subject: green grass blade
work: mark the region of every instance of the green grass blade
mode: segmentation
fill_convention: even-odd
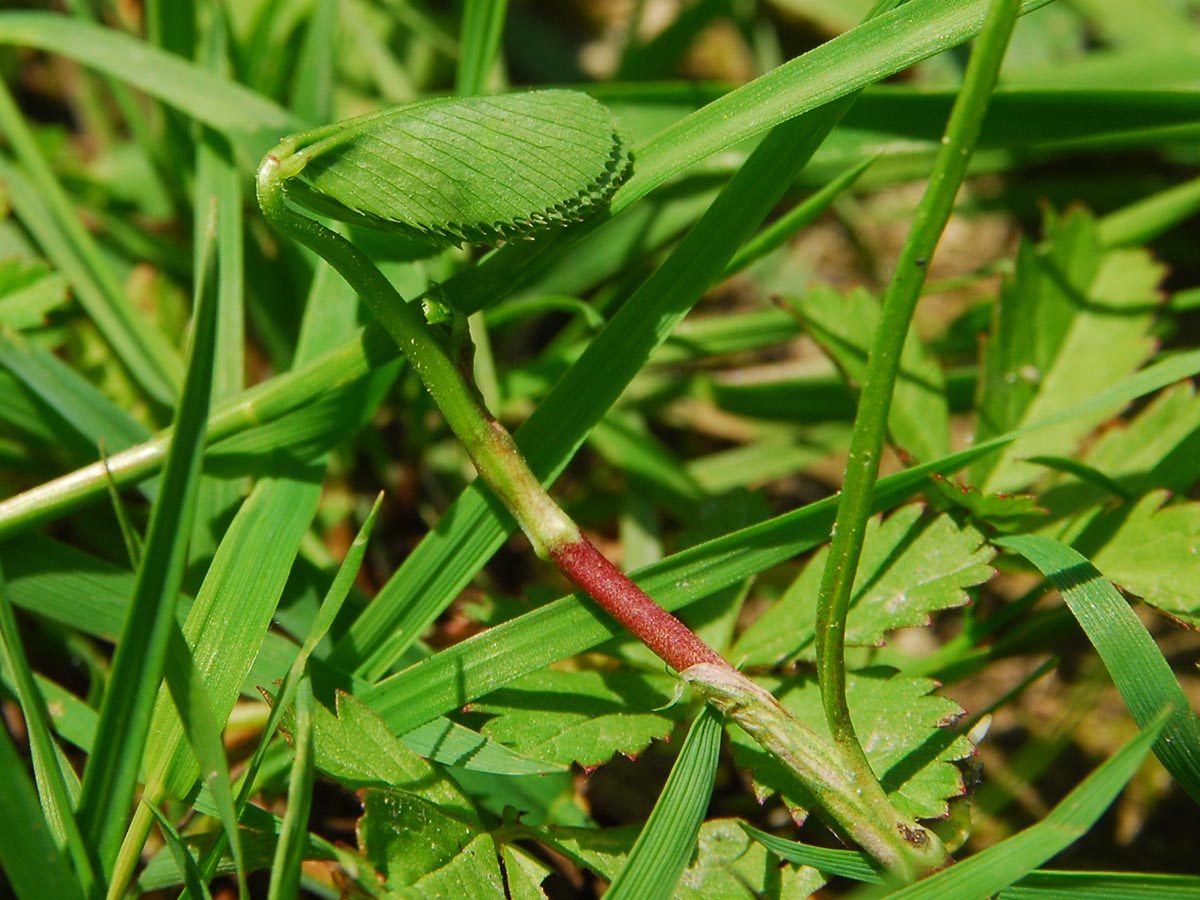
[[[216,404],[245,390],[245,302],[244,220],[241,181],[224,140],[211,130],[202,129],[197,139],[194,196],[194,266],[199,267],[203,262],[202,221],[214,208],[217,219],[217,326],[212,403]],[[210,558],[243,492],[237,480],[205,476],[201,483],[197,509],[198,526],[191,545],[189,559],[193,565]],[[204,53],[205,63],[212,71],[220,73],[229,68],[226,50],[226,23],[215,6]]]
[[[296,478],[264,479],[257,484],[225,535],[183,628],[216,721],[225,722],[259,653],[303,537],[315,513],[320,493],[319,473],[312,469],[298,473]],[[186,730],[168,697],[161,695],[154,709],[154,727],[146,748],[146,802],[158,803],[167,795],[188,797],[201,773],[184,742]],[[127,882],[150,825],[149,815],[139,808],[122,848],[122,868],[114,880]]]
[[[22,120],[11,121],[10,114],[19,116],[6,89],[0,84],[0,131],[25,151],[23,162],[30,176],[0,158],[0,170],[15,212],[46,254],[71,283],[75,297],[120,362],[151,399],[165,408],[175,401],[181,370],[178,356],[160,332],[156,331],[136,312],[91,235],[84,228],[69,199],[50,170]]]
[[[95,459],[99,446],[107,453],[116,453],[152,438],[149,430],[58,357],[11,330],[0,335],[0,366],[12,373],[26,389],[39,398],[76,433],[80,457]]]
[[[626,862],[604,895],[610,900],[670,900],[695,847],[698,833],[710,800],[719,756],[722,728],[720,715],[707,705],[696,718],[665,785]]]
[[[484,93],[487,85],[487,79],[495,60],[503,32],[509,0],[466,0],[463,11],[456,75],[456,91],[461,97]]]
[[[182,880],[187,900],[212,900],[211,895],[198,867],[195,859],[184,843],[183,840],[167,818],[156,807],[150,806],[149,810],[154,817],[163,835],[164,841],[178,869],[182,874]]]
[[[235,861],[239,895],[244,900],[248,897],[245,866],[238,829],[238,821],[222,736],[222,724],[217,718],[208,699],[206,686],[189,647],[178,628],[172,628],[165,669],[166,679],[179,719],[203,776],[203,781],[212,794]],[[153,805],[147,804],[145,808],[153,810]]]
[[[67,861],[53,837],[51,829],[44,815],[37,795],[25,772],[25,764],[14,746],[6,728],[0,728],[0,818],[5,824],[5,839],[0,841],[0,865],[18,900],[44,900],[47,896],[67,900],[84,900],[84,894]]]
[[[333,115],[338,0],[319,0],[307,25],[297,67],[297,74],[293,89],[291,107],[298,117],[313,122],[328,122]]]
[[[1164,766],[1191,796],[1200,802],[1200,717],[1193,711],[1179,683],[1156,643],[1123,597],[1084,556],[1068,546],[1040,535],[1020,535],[996,540],[997,545],[1020,554],[1036,566],[1061,592],[1064,600],[1097,651],[1136,722],[1144,728],[1166,704],[1174,708],[1153,750]]]
[[[860,852],[811,846],[765,833],[745,823],[739,822],[744,831],[778,857],[794,864],[811,866],[828,875],[836,875],[867,883],[883,883],[879,871],[870,864],[869,857]]]
[[[1039,870],[1030,874],[998,895],[998,900],[1191,900],[1200,895],[1200,877],[1187,875],[1157,874],[1137,872],[1096,872]]]
[[[61,54],[140,89],[226,135],[238,151],[242,165],[253,166],[281,135],[299,130],[308,124],[254,91],[210,73],[203,68],[124,33],[58,15],[32,12],[0,12],[0,43],[36,47],[48,52]]]
[[[1196,214],[1200,209],[1200,178],[1195,178],[1130,204],[1107,215],[1098,221],[1098,234],[1102,243],[1106,246],[1136,245],[1148,242]]]
[[[50,730],[50,718],[43,698],[36,686],[34,676],[24,652],[5,581],[0,572],[0,660],[14,686],[24,715],[35,775],[47,822],[57,844],[66,847],[84,894],[92,895],[97,884],[94,864],[82,839],[72,804],[72,797],[59,762],[59,755]]]
[[[950,896],[958,900],[983,900],[1014,883],[1044,862],[1068,847],[1089,830],[1134,775],[1161,730],[1166,718],[1165,714],[1155,717],[1146,729],[1130,741],[1078,785],[1047,815],[1036,825],[916,884],[886,895],[887,900],[941,900]]]
[[[207,266],[198,285],[192,353],[161,488],[151,513],[143,561],[138,573],[134,596],[115,653],[111,677],[101,710],[97,741],[85,769],[79,808],[81,829],[96,852],[105,875],[110,875],[131,802],[150,725],[152,708],[162,676],[193,516],[212,379],[211,365],[216,324],[215,289]]]
[[[295,757],[289,781],[288,802],[282,830],[271,869],[271,881],[267,900],[286,900],[299,895],[301,867],[308,844],[307,829],[309,811],[311,807],[314,776],[312,709],[314,704],[311,682],[307,677],[302,677],[296,693],[294,743]]]

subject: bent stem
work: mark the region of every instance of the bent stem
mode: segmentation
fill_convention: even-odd
[[[853,776],[838,751],[796,720],[765,691],[739,672],[680,621],[656,603],[597,550],[542,486],[507,430],[491,416],[446,347],[364,253],[337,232],[293,210],[285,198],[284,183],[304,169],[307,159],[294,137],[283,142],[262,161],[257,178],[258,200],[267,219],[279,230],[313,250],[333,266],[357,292],[407,357],[466,450],[482,479],[506,507],[531,542],[538,556],[552,564],[691,684],[712,704],[736,721],[795,774],[821,804],[837,828],[901,878],[911,880],[946,864],[948,856],[935,836],[897,812],[873,775],[864,779]]]

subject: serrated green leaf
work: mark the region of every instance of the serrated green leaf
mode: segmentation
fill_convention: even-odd
[[[385,876],[388,900],[427,900],[454,897],[502,900],[506,895],[496,856],[496,846],[489,835],[472,826],[445,814],[440,806],[406,792],[372,788],[363,792],[364,813],[357,825],[359,845],[367,859]]]
[[[325,214],[441,243],[477,242],[492,243],[579,221],[597,211],[628,175],[631,160],[610,113],[602,104],[579,92],[555,90],[504,95],[422,101],[315,131],[316,140],[298,150],[306,162],[300,176],[307,190],[288,190],[294,199]]]
[[[408,792],[468,822],[477,823],[478,819],[469,799],[443,774],[403,744],[370,709],[351,696],[338,693],[336,716],[320,704],[315,705],[313,720],[315,763],[317,768],[336,780],[351,786],[387,786]]]
[[[1004,532],[1026,528],[1048,515],[1048,510],[1041,506],[1039,497],[1031,494],[986,493],[973,486],[962,483],[952,478],[934,475],[931,486],[933,502],[967,511],[973,522],[987,525]]]
[[[1078,546],[1110,580],[1168,615],[1195,627],[1200,627],[1200,504],[1194,502],[1168,503],[1169,495],[1164,491],[1152,491],[1132,506],[1109,511],[1092,522],[1079,540]]]
[[[892,514],[885,522],[879,517],[870,519],[847,622],[847,644],[853,646],[877,646],[884,643],[886,633],[894,629],[929,624],[931,613],[969,603],[965,589],[988,580],[994,572],[987,562],[995,555],[972,526],[959,526],[947,515],[922,520],[922,507],[912,504]],[[730,654],[739,664],[773,665],[789,657],[812,658],[818,586],[828,550],[824,548],[813,557],[785,594],[742,634]]]
[[[501,848],[508,891],[508,900],[548,900],[540,885],[552,871],[550,867],[518,848],[505,844]]]
[[[880,670],[864,670],[848,675],[847,692],[852,721],[872,767],[900,813],[916,818],[940,818],[948,814],[947,800],[963,794],[964,784],[956,761],[969,757],[974,751],[968,739],[944,728],[963,712],[952,700],[931,694],[937,683],[927,679],[912,678]],[[753,771],[756,793],[762,798],[779,792],[794,810],[806,809],[811,803],[795,789],[796,783],[741,730],[730,730],[738,764]],[[811,676],[799,675],[786,678],[761,678],[755,680],[772,692],[787,710],[823,737],[829,737],[817,684]]]
[[[1155,291],[1164,271],[1144,249],[1103,250],[1092,217],[1077,209],[1050,223],[1044,251],[1023,242],[1018,253],[1016,274],[1006,281],[997,304],[993,332],[985,347],[976,440],[986,439],[1027,422],[1045,418],[1135,371],[1154,351],[1148,328],[1159,299]],[[1087,433],[1117,409],[1111,409],[1019,439],[999,455],[975,466],[969,480],[986,493],[1023,490],[1039,476],[1039,470],[1019,459],[1037,455],[1070,456]]]
[[[949,417],[943,370],[925,348],[915,330],[910,329],[904,345],[888,422],[888,433],[893,442],[920,461],[938,458],[949,452]],[[817,285],[802,296],[783,298],[804,323],[808,332],[832,358],[851,383],[861,387],[865,379],[867,357],[880,312],[879,301],[865,290],[857,289],[843,294],[827,286]]]
[[[481,729],[483,733],[523,754],[555,763],[594,766],[608,761],[616,752],[631,756],[641,753],[653,740],[668,737],[681,712],[671,705],[674,681],[666,677],[654,677],[631,671],[584,671],[564,672],[549,670],[530,675],[470,705],[473,710],[497,715]]]
[[[766,849],[751,838],[736,819],[717,819],[705,822],[700,829],[695,857],[682,875],[672,900],[746,900],[751,896],[765,900],[806,900],[824,885],[826,879],[812,867],[788,867],[779,869],[772,865]]]

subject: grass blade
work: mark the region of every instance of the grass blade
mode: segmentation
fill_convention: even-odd
[[[295,757],[289,781],[288,803],[271,870],[272,874],[267,900],[285,900],[299,895],[301,866],[308,845],[307,828],[314,778],[312,713],[313,699],[311,682],[308,677],[302,677],[296,694],[294,743]]]
[[[1037,824],[1022,832],[918,883],[886,895],[887,900],[942,900],[948,896],[959,900],[983,900],[1017,881],[1042,863],[1068,847],[1089,830],[1134,775],[1167,720],[1165,711],[1151,722],[1149,726],[1094,771]]]
[[[1131,715],[1144,728],[1166,704],[1174,707],[1153,750],[1164,766],[1191,796],[1200,802],[1200,717],[1193,711],[1179,683],[1156,643],[1123,597],[1084,556],[1067,546],[1041,535],[1020,535],[996,540],[997,545],[1021,555],[1035,565],[1062,593],[1063,599],[1101,657]]]
[[[483,93],[486,89],[487,78],[493,66],[502,35],[509,0],[466,0],[463,12],[456,76],[456,92],[463,97]]]
[[[97,884],[93,862],[82,839],[72,804],[72,797],[60,765],[58,750],[50,733],[50,718],[43,698],[36,686],[33,673],[24,652],[4,577],[0,572],[0,659],[13,683],[24,715],[35,775],[46,819],[56,843],[66,847],[84,893],[91,896]]]
[[[767,834],[743,822],[741,826],[744,831],[778,857],[794,864],[811,866],[828,875],[836,875],[868,883],[882,883],[883,879],[877,869],[871,865],[865,853],[812,846]]]
[[[0,866],[19,900],[42,900],[48,896],[68,900],[85,900],[80,885],[54,839],[34,788],[25,773],[24,762],[18,754],[6,728],[0,728],[0,817],[5,823],[5,838],[0,843]]]
[[[693,852],[699,830],[709,803],[718,762],[722,730],[721,717],[707,705],[696,718],[659,798],[625,863],[605,894],[607,900],[669,900],[674,894],[677,883]]]
[[[179,57],[122,32],[54,14],[16,11],[0,13],[0,43],[37,47],[48,52],[61,54],[131,85],[171,105],[195,119],[222,132],[236,148],[243,166],[250,167],[284,134],[299,130],[307,124],[257,92],[213,74]]]
[[[193,516],[211,386],[216,307],[210,267],[206,267],[198,285],[191,359],[159,495],[152,509],[143,562],[139,570],[133,599],[115,653],[110,683],[102,705],[97,741],[85,769],[79,809],[81,829],[98,856],[104,875],[110,875],[133,797],[153,707],[162,676]]]

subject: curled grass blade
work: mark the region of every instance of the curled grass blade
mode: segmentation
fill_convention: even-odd
[[[1200,802],[1200,717],[1193,711],[1179,683],[1156,643],[1121,594],[1086,558],[1073,549],[1041,535],[1019,535],[997,540],[997,545],[1028,558],[1061,592],[1063,599],[1101,657],[1131,715],[1144,728],[1164,706],[1171,705],[1172,711],[1153,750],[1161,762],[1191,796]]]
[[[677,883],[693,852],[699,830],[709,803],[719,756],[722,729],[721,716],[707,705],[696,718],[655,806],[625,863],[605,894],[607,900],[669,900],[674,894]]]

